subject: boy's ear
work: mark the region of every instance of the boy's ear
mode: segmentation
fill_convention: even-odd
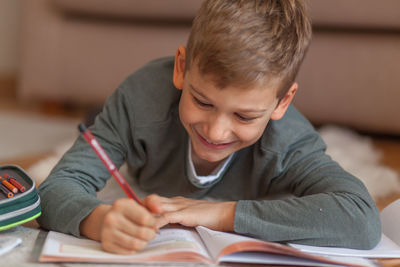
[[[296,93],[298,88],[298,84],[297,83],[293,83],[293,84],[291,87],[285,95],[280,101],[279,103],[273,112],[271,116],[271,120],[280,120],[284,115],[289,106],[293,99],[295,94]]]
[[[176,52],[174,66],[173,80],[174,86],[178,89],[182,90],[183,86],[184,77],[185,69],[185,64],[186,50],[184,46],[179,46]]]

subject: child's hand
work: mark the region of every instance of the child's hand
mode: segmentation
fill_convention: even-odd
[[[115,201],[112,206],[106,205],[101,205],[94,209],[92,213],[81,223],[80,229],[82,234],[88,236],[89,238],[101,241],[103,249],[109,252],[121,254],[131,254],[146,247],[147,243],[155,237],[159,227],[158,226],[164,225],[163,218],[152,213],[147,209],[131,199],[123,198]],[[157,208],[155,208],[154,212],[157,213]]]
[[[166,198],[156,195],[150,195],[144,199],[145,206],[153,207],[151,206],[157,207],[164,218],[166,223],[176,223],[187,226],[193,227],[201,225],[214,230],[223,231],[233,231],[235,209],[236,205],[236,202],[219,202],[199,200],[194,200],[182,197]]]

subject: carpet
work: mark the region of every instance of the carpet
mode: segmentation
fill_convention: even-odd
[[[50,151],[50,156],[40,161],[26,171],[36,180],[39,185],[47,176],[52,168],[71,145],[76,138],[78,134],[76,127],[78,122],[70,119],[62,119],[47,117],[19,115],[2,113],[0,116],[0,125],[3,126],[0,132],[1,139],[0,148],[1,153],[0,158],[10,158],[31,153],[46,152]],[[346,170],[362,180],[375,200],[400,191],[400,184],[398,174],[394,171],[386,166],[382,165],[380,161],[382,155],[373,145],[372,141],[369,137],[361,135],[346,128],[342,128],[334,126],[326,126],[319,129],[320,134],[326,143],[328,148],[326,152]],[[117,186],[113,182],[113,178],[109,180],[110,187]],[[127,175],[126,166],[120,171]],[[107,195],[107,190],[101,193]]]
[[[349,129],[335,126],[325,126],[319,129],[321,136],[327,145],[327,149],[326,153],[329,155],[343,167],[347,171],[360,179],[365,185],[375,201],[391,194],[400,192],[400,179],[398,173],[381,163],[382,153],[373,146],[372,140],[370,137],[361,135]]]

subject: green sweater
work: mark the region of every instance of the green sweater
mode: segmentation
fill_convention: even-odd
[[[174,87],[172,82],[173,58],[163,58],[148,64],[127,78],[110,97],[90,129],[116,165],[120,166],[126,161],[136,182],[142,190],[168,197],[181,196],[198,199],[207,197],[222,200],[238,201],[235,212],[234,231],[266,240],[326,246],[339,246],[366,249],[372,248],[380,240],[381,230],[378,210],[362,182],[345,171],[325,153],[325,144],[310,124],[294,107],[290,107],[284,117],[278,121],[270,121],[260,139],[253,145],[236,152],[230,164],[221,176],[210,184],[200,187],[191,183],[187,176],[187,166],[188,136],[179,119],[178,106],[181,92]],[[79,224],[101,201],[96,198],[96,192],[102,189],[110,176],[107,170],[83,138],[79,137],[71,148],[54,168],[49,176],[39,187],[43,214],[38,220],[42,227],[79,236]]]

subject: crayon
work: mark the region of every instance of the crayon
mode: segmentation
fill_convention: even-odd
[[[9,178],[8,180],[11,184],[17,188],[18,188],[19,191],[24,192],[26,190],[24,186],[21,185],[18,181],[13,178]]]
[[[1,183],[7,188],[15,194],[16,193],[18,193],[18,189],[6,180],[3,179],[2,181],[1,179]]]
[[[1,184],[0,185],[0,190],[6,197],[11,198],[15,195],[4,186]]]

